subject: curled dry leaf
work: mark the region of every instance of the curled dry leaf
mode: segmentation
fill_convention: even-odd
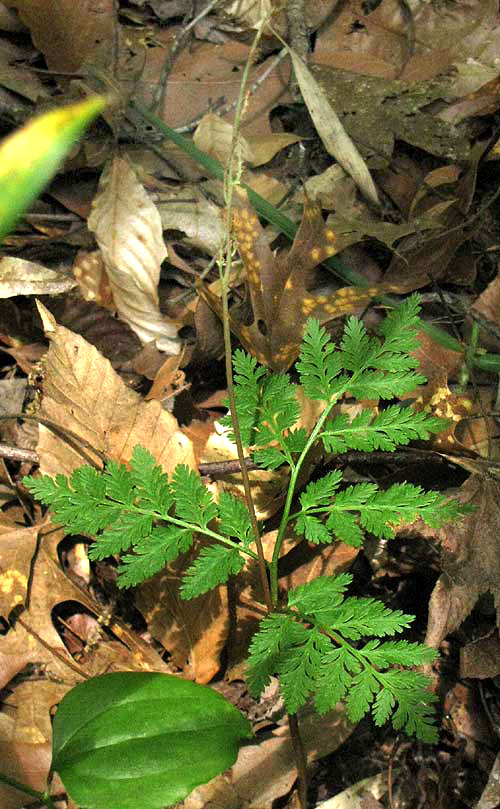
[[[167,254],[163,239],[161,219],[157,209],[148,196],[129,163],[123,158],[115,157],[104,170],[88,221],[88,228],[94,232],[102,253],[114,300],[119,315],[135,332],[143,343],[155,341],[158,348],[172,354],[179,353],[175,323],[160,313],[157,289],[161,265]]]

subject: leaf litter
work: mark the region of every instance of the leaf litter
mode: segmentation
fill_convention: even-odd
[[[493,807],[499,803],[495,776],[499,707],[498,430],[498,364],[479,361],[499,351],[497,153],[494,117],[498,107],[500,20],[496,4],[483,0],[463,4],[427,3],[410,9],[396,0],[348,3],[330,16],[330,3],[305,3],[306,19],[316,38],[307,73],[298,62],[303,103],[298,104],[288,88],[292,69],[288,59],[276,59],[276,37],[266,31],[248,81],[250,89],[241,129],[244,182],[278,204],[298,232],[291,247],[275,228],[261,221],[245,195],[236,196],[234,233],[240,259],[233,273],[230,317],[234,338],[273,370],[288,370],[296,358],[304,321],[312,312],[337,336],[347,313],[364,315],[368,328],[379,320],[381,296],[422,290],[425,319],[445,329],[455,343],[449,348],[423,334],[420,358],[429,383],[411,396],[452,423],[424,449],[417,446],[388,459],[353,453],[313,457],[303,482],[320,466],[342,463],[348,480],[405,481],[453,489],[477,510],[461,524],[432,532],[418,525],[405,527],[392,547],[379,543],[372,553],[332,546],[322,550],[287,536],[281,561],[283,589],[356,567],[364,580],[364,591],[420,614],[418,632],[441,651],[441,665],[434,673],[452,719],[443,718],[442,744],[416,762],[411,748],[384,732],[349,726],[341,711],[323,719],[304,715],[304,734],[314,766],[314,804],[326,805],[361,779],[389,772],[391,787],[341,805],[414,807],[416,794],[437,805]],[[0,344],[4,358],[1,381],[24,380],[8,414],[26,417],[1,421],[2,454],[0,536],[0,654],[2,757],[9,773],[41,789],[49,765],[50,711],[73,684],[105,670],[169,670],[224,690],[255,718],[259,742],[244,748],[234,769],[187,798],[185,808],[206,805],[271,807],[278,797],[293,806],[294,767],[281,705],[272,695],[259,706],[248,701],[242,665],[256,619],[248,605],[259,582],[250,563],[241,594],[224,587],[191,603],[178,598],[179,574],[174,565],[127,596],[117,591],[112,563],[88,564],[86,539],[61,536],[17,485],[36,460],[44,474],[67,473],[87,461],[101,468],[104,459],[128,460],[136,442],[145,445],[169,472],[181,461],[195,470],[201,462],[226,462],[236,457],[218,428],[225,386],[220,339],[221,292],[215,264],[223,236],[223,188],[171,143],[158,141],[135,114],[124,120],[106,112],[17,230],[6,238],[0,274]],[[241,75],[261,13],[246,3],[212,5],[193,29],[185,4],[132,3],[103,3],[101,10],[60,0],[41,2],[10,1],[19,14],[0,24],[4,130],[24,122],[47,97],[59,102],[100,89],[103,77],[127,100],[153,102],[166,124],[196,130],[195,144],[225,162]],[[284,483],[278,471],[252,475],[272,548],[272,518],[281,508]],[[313,111],[324,92],[346,135],[339,155]],[[204,481],[238,491],[240,475],[232,474]],[[2,806],[20,808],[23,798],[0,786]],[[273,13],[273,30],[287,37],[286,11]],[[407,536],[418,537],[420,556],[410,551]],[[7,31],[17,31],[15,49]],[[456,686],[465,677],[468,691]]]

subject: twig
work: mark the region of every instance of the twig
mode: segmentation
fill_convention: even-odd
[[[27,462],[35,464],[39,463],[39,455],[34,451],[11,446],[1,443],[0,444],[0,456],[15,461]]]

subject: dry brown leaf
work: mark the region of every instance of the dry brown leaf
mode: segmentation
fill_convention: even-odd
[[[51,711],[60,701],[72,686],[68,683],[58,683],[49,681],[33,680],[28,680],[15,684],[12,692],[9,696],[9,705],[15,706],[15,721],[11,741],[39,746],[51,742],[52,738]]]
[[[429,608],[429,620],[426,639],[428,645],[437,648],[445,636],[457,629],[472,610],[480,595],[489,591],[494,596],[497,612],[497,623],[500,627],[500,482],[488,476],[473,474],[460,489],[459,498],[461,502],[476,505],[476,510],[464,519],[440,529],[437,535],[442,547],[442,573],[432,593]]]
[[[500,674],[500,637],[497,629],[490,634],[475,641],[468,643],[460,648],[460,673],[463,678],[477,678],[482,679],[489,678],[493,679]]]
[[[55,538],[52,534],[49,545],[46,535],[41,540],[41,545],[31,567],[28,607],[21,613],[22,624],[18,620],[5,636],[0,637],[0,687],[4,687],[16,673],[22,670],[29,662],[45,664],[49,673],[53,676],[65,682],[76,683],[82,678],[71,668],[71,658],[53,624],[51,615],[52,609],[60,603],[66,601],[78,602],[88,609],[98,613],[98,608],[94,601],[68,579],[62,569],[55,552],[56,543],[63,537],[60,532]],[[55,650],[61,657],[54,655],[51,650]],[[67,666],[63,660],[69,661]],[[34,633],[28,632],[27,627]]]
[[[121,642],[118,646],[115,641],[109,643],[97,643],[89,655],[87,672],[87,657],[81,665],[74,662],[52,620],[52,611],[63,602],[81,604],[83,609],[99,617],[102,608],[86,592],[71,581],[61,567],[57,554],[57,546],[62,538],[62,531],[55,532],[44,524],[39,549],[32,561],[30,573],[27,605],[6,635],[0,637],[0,688],[4,687],[11,679],[29,663],[44,664],[48,674],[60,681],[73,684],[83,679],[84,675],[93,675],[109,670],[147,670],[166,671],[167,667],[153,648],[140,639],[117,619],[111,617],[107,624],[108,628]]]
[[[297,357],[302,339],[303,327],[309,316],[314,316],[323,323],[335,317],[355,312],[382,291],[396,291],[395,287],[343,288],[330,295],[308,290],[312,270],[325,259],[336,254],[363,236],[350,225],[339,226],[339,233],[329,224],[325,224],[318,204],[308,200],[304,208],[302,222],[289,251],[284,250],[276,256],[270,248],[268,234],[262,227],[243,190],[239,188],[233,199],[233,225],[239,251],[245,266],[254,319],[250,326],[244,325],[231,316],[231,327],[247,350],[254,354],[261,363],[269,365],[274,371],[285,371]],[[206,287],[200,287],[200,293],[211,307],[220,314],[221,306],[219,298]]]
[[[158,114],[170,126],[175,128],[195,121],[207,112],[209,98],[217,101],[223,98],[227,113],[222,116],[231,122],[234,118],[234,105],[240,91],[241,73],[248,58],[250,46],[233,38],[216,47],[211,43],[194,40],[189,49],[180,50],[168,78],[164,103]],[[292,100],[289,89],[290,65],[283,61],[262,81],[250,95],[242,123],[243,136],[271,134],[270,114],[275,105],[288,103]],[[165,52],[170,50],[182,27],[167,26],[162,30],[157,30],[155,38],[159,46],[142,49],[140,66],[145,66],[137,83],[137,99],[139,103],[148,105],[157,86],[160,73],[165,60]],[[276,59],[273,54],[251,68],[248,81],[249,86],[253,86]]]
[[[7,619],[12,609],[20,604],[25,604],[32,559],[35,552],[40,526],[36,525],[31,527],[11,526],[6,526],[6,530],[0,532],[0,614]]]
[[[193,135],[193,142],[199,149],[214,157],[224,165],[227,164],[231,154],[233,137],[233,125],[212,112],[208,112],[201,119]],[[238,153],[240,158],[245,162],[251,162],[252,155],[247,139],[240,135],[238,139]]]
[[[236,764],[232,768],[231,782],[240,800],[247,809],[270,809],[275,799],[289,792],[297,776],[293,751],[288,728],[282,725],[271,737],[256,745],[247,745],[241,748]],[[332,711],[319,718],[312,705],[299,712],[299,718],[301,735],[308,757],[313,760],[323,757],[335,750],[349,737],[354,728],[341,709]]]
[[[207,683],[214,677],[220,666],[220,656],[226,640],[228,628],[227,591],[225,587],[220,587],[194,600],[183,600],[180,596],[181,575],[193,558],[183,555],[164,571],[138,587],[136,593],[136,605],[146,620],[150,632],[164,647],[170,654],[171,663],[183,671],[185,675],[199,683]]]
[[[380,203],[375,185],[365,162],[352,140],[346,132],[336,112],[324,90],[309,69],[302,60],[290,47],[289,52],[292,60],[296,77],[304,100],[315,126],[317,132],[326,150],[339,163],[369,201],[379,207]]]
[[[37,745],[27,744],[13,741],[15,719],[4,712],[0,714],[0,759],[3,772],[21,782],[39,791],[45,791],[47,784],[47,778],[52,760],[51,744]],[[13,789],[9,786],[0,783],[0,804],[3,809],[23,809],[26,805],[26,794]],[[62,789],[62,785],[57,775],[54,784],[54,794]]]
[[[97,193],[92,205],[92,212],[88,219],[88,227],[95,235],[102,254],[114,302],[119,315],[135,332],[144,344],[155,340],[159,349],[175,354],[179,353],[179,343],[176,337],[177,330],[174,322],[162,314],[159,309],[158,288],[161,264],[167,255],[159,212],[138,180],[134,171],[126,159],[115,157],[107,166],[101,176]]]
[[[130,459],[134,446],[140,443],[148,449],[168,473],[172,472],[178,463],[185,463],[193,469],[195,464],[191,443],[179,429],[176,419],[156,402],[144,402],[141,396],[128,388],[103,356],[81,337],[59,325],[44,306],[38,303],[46,333],[52,343],[46,356],[42,403],[39,416],[60,428],[60,434],[41,423],[37,449],[40,459],[40,468],[43,473],[53,475],[60,473],[68,475],[76,468],[90,462],[102,466],[102,456],[125,462]],[[73,435],[64,440],[65,430]]]
[[[161,218],[163,229],[168,230],[181,230],[186,236],[185,241],[205,251],[210,255],[217,255],[223,238],[224,228],[219,208],[194,186],[184,186],[167,192],[163,192],[159,196],[157,207]]]
[[[15,7],[24,23],[30,29],[33,41],[44,55],[48,65],[53,71],[77,72],[85,61],[103,64],[110,58],[110,46],[113,28],[113,0],[81,0],[76,3],[72,0],[8,0],[7,5]]]
[[[311,69],[314,76],[322,87],[348,135],[352,138],[363,157],[369,161],[370,168],[386,168],[392,155],[395,140],[401,140],[437,156],[446,157],[449,161],[466,160],[470,155],[469,141],[453,127],[429,113],[427,109],[431,103],[445,94],[450,85],[449,79],[441,79],[430,82],[413,82],[362,75],[343,69],[330,68],[322,65],[313,65]]]
[[[116,307],[113,300],[113,296],[108,277],[106,273],[102,254],[100,250],[91,252],[80,250],[76,256],[73,265],[73,273],[80,290],[82,297],[87,301],[93,301],[115,313]]]
[[[193,141],[198,148],[218,159],[223,165],[227,165],[231,155],[234,128],[232,124],[212,112],[208,112],[202,118],[193,136]],[[294,134],[281,132],[277,132],[266,135],[245,137],[240,135],[238,143],[239,155],[244,162],[252,166],[260,166],[270,161],[283,148],[299,141],[300,137]]]
[[[47,268],[37,263],[10,256],[5,256],[0,261],[0,298],[7,298],[19,295],[55,295],[67,292],[76,286],[76,281],[65,273]]]

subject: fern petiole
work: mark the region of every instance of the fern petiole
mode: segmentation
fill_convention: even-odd
[[[215,540],[222,544],[235,549],[244,554],[256,560],[260,557],[255,552],[243,546],[243,544],[235,542],[226,537],[215,532],[208,528],[189,523],[183,520],[168,515],[159,517],[161,519],[177,526],[191,531],[194,533],[202,534]],[[138,512],[143,513],[150,513],[145,510],[137,509]]]
[[[337,394],[327,406],[319,418],[304,448],[300,454],[292,469],[287,495],[271,561],[270,566],[270,574],[271,594],[274,606],[278,603],[278,562],[281,548],[285,534],[286,528],[292,517],[290,513],[292,503],[300,470],[305,459],[308,453],[317,440],[320,434],[324,424],[333,408],[345,391],[343,390]],[[346,383],[345,390],[349,387]]]

